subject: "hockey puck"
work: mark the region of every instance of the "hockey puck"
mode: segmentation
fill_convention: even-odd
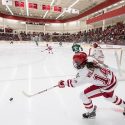
[[[8,100],[13,101],[13,98],[12,97]]]

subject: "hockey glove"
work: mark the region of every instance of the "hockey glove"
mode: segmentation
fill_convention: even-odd
[[[58,87],[60,88],[64,88],[65,86],[63,79],[62,81],[61,79],[58,83]]]

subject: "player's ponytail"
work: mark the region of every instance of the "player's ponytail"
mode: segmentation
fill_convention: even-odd
[[[92,69],[99,68],[99,66],[93,62],[86,62],[86,66],[88,69]]]

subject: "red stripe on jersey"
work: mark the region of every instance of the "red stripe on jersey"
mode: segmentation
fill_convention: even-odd
[[[95,90],[100,89],[100,87],[95,85],[93,85],[84,90],[84,94],[86,94],[90,92]]]
[[[120,102],[116,105],[120,105],[122,103],[122,99],[120,99]]]
[[[68,82],[67,83],[68,87],[73,87],[72,82],[72,80],[70,79],[66,81]]]
[[[87,104],[83,103],[85,106],[92,104],[92,100],[90,103],[85,103]]]
[[[117,81],[116,77],[114,75],[112,71],[112,77],[111,84],[112,84]]]
[[[93,105],[89,106],[91,107],[86,107],[85,105],[85,108],[89,109],[93,108]]]
[[[114,79],[114,75],[112,71],[112,78],[111,83],[113,83]]]
[[[116,85],[117,81],[116,77],[114,75],[112,71],[112,78],[110,84],[110,85],[103,89],[106,90],[110,90],[111,89]]]
[[[67,84],[69,88],[70,86],[69,82],[68,81]]]
[[[116,100],[112,103],[116,103],[118,101],[118,97],[116,95]]]
[[[109,87],[103,90],[109,90],[115,86],[116,85],[116,81],[114,84]]]

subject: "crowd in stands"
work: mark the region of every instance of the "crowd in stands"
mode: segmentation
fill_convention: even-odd
[[[5,28],[5,32],[8,33],[12,33],[13,31],[13,29],[9,28]],[[4,32],[4,29],[2,28],[0,28],[0,32]]]
[[[70,34],[72,33],[57,33],[55,32],[52,34],[47,33],[45,34],[42,32],[37,33],[39,32],[30,33],[30,32],[26,34],[25,32],[21,32],[21,33],[17,35],[17,33],[12,34],[4,33],[0,33],[0,40],[11,40],[18,41],[20,40],[25,41],[29,41],[33,40],[33,37],[37,36],[39,37],[41,41],[45,41],[62,42],[88,42],[86,43],[96,42],[110,44],[124,44],[125,46],[125,24],[121,23],[123,22],[119,22],[115,25],[106,27],[103,31],[102,28],[102,27],[94,29],[93,29],[86,31],[81,31],[76,33]]]
[[[102,27],[94,29],[93,29],[86,31],[81,32],[81,31],[75,34],[68,34],[70,33],[64,34],[58,34],[58,35],[54,33],[52,39],[52,40],[56,42],[57,41],[67,42],[65,41],[72,42],[76,41],[79,42],[88,42],[86,43],[96,42],[108,44],[124,44],[125,46],[125,24],[124,24],[121,22],[120,22],[115,25],[106,27],[103,31],[102,28]]]
[[[65,42],[69,41],[67,42],[73,42],[77,41],[78,42],[82,42],[83,33],[80,31],[81,32],[71,34],[69,33],[58,34],[58,35],[54,33],[52,36],[52,41],[57,42],[58,41],[59,42],[60,41]]]
[[[22,41],[31,41],[31,36],[33,36],[29,33],[26,34],[25,30],[24,32],[21,32],[20,35]]]
[[[85,30],[84,34],[84,37],[85,41],[93,42],[92,41],[107,43],[108,45],[108,43],[113,44],[125,44],[125,24],[124,24],[121,22],[117,23],[116,25],[110,26],[109,26],[103,30],[102,29],[102,28],[93,29],[88,31],[87,33]]]
[[[19,41],[20,40],[18,36],[18,34],[14,34],[6,33],[0,33],[0,40],[11,41],[11,40],[15,41]]]

